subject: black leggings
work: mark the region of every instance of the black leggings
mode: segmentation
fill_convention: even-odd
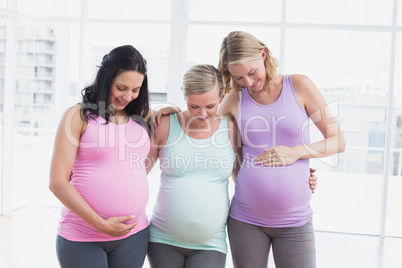
[[[149,226],[143,230],[127,238],[113,241],[97,242],[80,242],[70,241],[59,236],[57,236],[56,245],[57,256],[59,261],[60,267],[65,268],[123,268],[127,267],[134,268],[139,268],[143,266],[148,246],[149,234]]]

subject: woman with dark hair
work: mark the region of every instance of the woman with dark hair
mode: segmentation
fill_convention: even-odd
[[[109,106],[110,94],[114,80],[121,72],[130,70],[135,71],[143,75],[143,81],[137,96],[123,108],[127,116],[146,117],[149,112],[148,87],[148,79],[146,74],[147,70],[146,60],[141,55],[135,48],[129,45],[124,46],[118,47],[103,57],[103,60],[93,84],[87,87],[82,90],[83,100],[83,105],[82,114],[87,120],[87,111],[90,111],[90,114],[98,116],[100,111],[98,105],[102,103],[104,104],[103,109]],[[105,119],[108,120],[113,111],[103,110],[105,113]],[[91,104],[88,106],[85,104]]]
[[[50,189],[63,204],[56,245],[58,259],[61,267],[142,267],[147,250],[149,235],[148,221],[145,210],[148,199],[148,186],[144,162],[150,149],[150,141],[148,131],[142,125],[146,124],[143,118],[149,115],[148,89],[146,61],[134,47],[128,45],[115,48],[105,56],[93,83],[82,91],[83,101],[67,110],[62,119],[56,135],[50,173]]]

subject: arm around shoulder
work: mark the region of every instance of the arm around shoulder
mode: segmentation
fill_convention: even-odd
[[[235,182],[237,177],[238,172],[239,172],[242,161],[242,143],[240,134],[236,122],[233,121],[228,118],[229,138],[233,149],[235,153],[235,161],[233,167],[232,174],[232,178],[233,182]]]
[[[162,116],[160,120],[160,123],[158,127],[156,127],[151,135],[151,144],[149,153],[147,159],[146,167],[147,171],[147,174],[151,171],[155,164],[159,156],[159,152],[160,150],[165,144],[167,140],[169,133],[170,121],[170,117],[168,116]]]
[[[240,93],[233,90],[230,91],[230,92],[223,97],[223,99],[220,104],[218,112],[219,115],[228,117],[232,119],[232,120],[236,120],[240,106]]]

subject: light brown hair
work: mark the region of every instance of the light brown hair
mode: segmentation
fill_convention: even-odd
[[[232,89],[240,92],[240,87],[228,70],[228,64],[240,64],[255,60],[261,56],[263,51],[267,54],[264,62],[266,73],[266,82],[267,84],[274,80],[278,74],[279,61],[274,57],[273,57],[271,52],[265,44],[252,35],[248,33],[240,31],[232,31],[223,40],[221,46],[218,67],[223,79],[225,93],[228,93]]]
[[[184,75],[183,80],[183,84],[182,89],[185,96],[196,94],[202,94],[207,92],[213,89],[216,84],[218,85],[219,89],[219,96],[222,96],[223,92],[223,86],[222,77],[219,71],[214,66],[205,64],[197,65],[191,67]]]

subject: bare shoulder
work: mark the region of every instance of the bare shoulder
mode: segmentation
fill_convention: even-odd
[[[58,128],[56,135],[56,144],[66,144],[66,140],[73,146],[78,147],[80,139],[86,128],[87,122],[82,118],[81,113],[81,105],[76,105],[67,109],[61,119]]]
[[[164,145],[166,142],[168,137],[170,125],[170,116],[168,115],[163,115],[161,118],[161,120],[159,126],[155,128],[154,133],[155,141],[157,144],[158,145]]]
[[[229,93],[224,96],[224,100],[226,98],[228,102],[234,103],[239,101],[240,99],[240,92],[233,90],[232,89]]]
[[[238,112],[240,104],[240,92],[237,92],[233,90],[232,89],[229,93],[224,96],[219,108],[218,114],[222,116],[228,116],[232,118],[233,119],[237,117]]]
[[[63,116],[63,120],[65,124],[68,124],[71,128],[75,129],[78,128],[81,130],[86,127],[87,123],[83,118],[81,114],[81,105],[77,104],[67,109],[67,110]]]
[[[298,74],[293,74],[291,77],[294,90],[298,98],[299,98],[304,102],[308,101],[311,97],[316,95],[320,95],[318,88],[316,86],[310,78],[304,75]]]
[[[75,104],[77,105],[72,106],[67,109],[66,114],[74,114],[82,112],[81,111],[81,107],[83,107],[79,104]]]
[[[311,87],[315,87],[315,86],[311,79],[304,75],[300,74],[294,74],[292,75],[291,76],[292,82],[295,89],[307,89]]]

